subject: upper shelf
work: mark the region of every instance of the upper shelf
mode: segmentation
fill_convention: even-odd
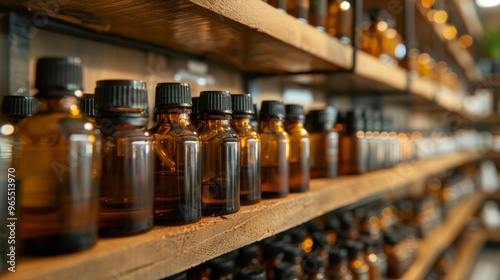
[[[69,1],[58,8],[54,17],[95,30],[165,47],[226,62],[246,71],[264,73],[286,73],[320,71],[330,71],[352,68],[352,47],[341,44],[339,40],[324,33],[307,24],[303,23],[259,0],[233,1],[177,0],[158,0],[144,1],[126,0],[122,1]],[[18,1],[8,0],[3,4],[12,7],[24,7],[34,11],[44,12],[38,0],[21,1],[21,6]]]
[[[445,24],[441,24],[430,22],[429,23],[437,36],[439,38],[443,45],[445,45],[448,51],[454,60],[460,67],[464,72],[469,81],[473,83],[477,83],[483,80],[482,74],[478,68],[474,59],[470,52],[460,47],[457,39],[452,40],[448,40],[444,38],[443,33],[444,27],[445,29]],[[427,14],[431,9],[423,7],[420,1],[415,1],[417,11],[423,18],[425,21],[427,18]]]
[[[382,193],[401,191],[403,186],[424,179],[437,172],[479,159],[481,153],[458,153],[450,156],[402,164],[393,168],[374,172],[359,176],[351,176],[329,179],[315,179],[311,181],[309,192],[291,195],[282,199],[264,200],[255,205],[242,207],[240,211],[234,214],[220,217],[205,217],[199,222],[189,225],[173,227],[158,227],[147,233],[131,237],[100,239],[96,246],[86,251],[69,255],[21,260],[17,273],[0,276],[0,279],[38,279],[42,278],[65,279],[80,278],[83,272],[90,279],[118,278],[136,279],[140,278],[145,279],[160,278],[182,271],[200,263],[305,222],[330,211]]]

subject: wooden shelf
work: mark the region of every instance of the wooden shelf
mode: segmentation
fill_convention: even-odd
[[[487,228],[488,241],[491,242],[500,243],[500,228],[489,228],[488,230]]]
[[[417,258],[409,270],[405,273],[401,279],[408,280],[416,279],[414,280],[424,279],[425,276],[432,267],[441,253],[452,243],[467,224],[472,216],[482,203],[485,195],[478,191],[472,195],[464,199],[455,206],[452,209],[448,214],[443,224],[433,229],[426,239],[422,242],[418,253]]]
[[[402,164],[393,168],[369,173],[364,175],[327,179],[315,179],[311,181],[311,190],[305,193],[288,195],[285,199],[264,200],[255,205],[242,207],[240,211],[234,214],[221,217],[206,217],[196,224],[174,227],[158,227],[147,233],[135,236],[123,238],[100,239],[96,246],[84,252],[53,257],[25,259],[20,261],[16,274],[8,274],[0,279],[38,279],[42,278],[65,279],[79,278],[84,274],[93,279],[111,278],[116,277],[133,279],[140,278],[147,279],[164,277],[187,269],[202,262],[305,222],[332,210],[380,194],[399,190],[408,184],[425,178],[442,170],[454,167],[480,158],[480,153],[461,153],[448,156]],[[470,206],[466,206],[463,213],[468,213]]]
[[[263,73],[285,73],[319,71],[330,71],[352,68],[353,48],[343,44],[337,39],[321,31],[290,16],[259,0],[234,1],[226,0],[217,1],[195,0],[105,1],[99,2],[70,0],[61,5],[53,16],[64,21],[79,25],[96,31],[115,35],[221,61],[231,64],[242,70]],[[45,13],[38,0],[19,1],[7,0],[1,5]]]
[[[467,279],[470,274],[472,266],[474,265],[477,255],[483,247],[487,239],[487,232],[483,229],[467,232],[461,240],[458,246],[458,257],[457,262],[452,273],[448,277],[448,279],[459,280],[463,280]]]
[[[468,50],[461,48],[458,43],[458,39],[450,40],[446,40],[443,35],[443,30],[446,25],[444,24],[438,24],[433,22],[429,22],[432,28],[442,43],[442,44],[446,46],[448,51],[453,58],[455,62],[459,65],[464,72],[467,78],[473,83],[477,83],[483,80],[482,74],[478,68],[475,61],[473,57]],[[423,17],[425,19],[427,19],[427,14],[431,9],[423,7],[419,1],[416,1],[415,4],[418,11]]]

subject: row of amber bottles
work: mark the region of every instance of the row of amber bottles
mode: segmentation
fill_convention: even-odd
[[[312,25],[318,29],[329,33],[330,35],[338,37],[344,44],[350,44],[353,39],[353,14],[352,1],[348,0],[263,0],[283,12],[285,12],[295,17],[301,21]]]

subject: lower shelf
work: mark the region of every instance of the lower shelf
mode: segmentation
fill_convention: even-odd
[[[393,168],[368,173],[364,175],[325,179],[315,179],[311,181],[309,192],[297,194],[292,194],[282,199],[265,200],[255,205],[242,207],[240,211],[232,215],[217,217],[206,217],[194,224],[174,227],[157,227],[148,233],[124,238],[103,238],[91,249],[78,253],[52,257],[23,259],[19,262],[17,272],[1,276],[0,279],[38,279],[42,278],[63,279],[77,279],[85,275],[87,279],[128,278],[156,279],[174,274],[213,258],[310,220],[325,213],[379,194],[400,191],[405,186],[441,171],[482,158],[482,153],[459,153],[448,156],[401,164]],[[482,199],[482,195],[477,194],[459,204],[456,216],[465,218],[446,223],[446,233],[450,225],[453,229],[453,237],[460,231],[473,210]],[[451,237],[439,237],[439,248],[445,247]]]
[[[458,257],[457,262],[454,269],[450,275],[448,279],[459,280],[463,280],[467,279],[470,274],[472,266],[475,264],[476,257],[479,252],[483,247],[487,239],[487,234],[486,230],[482,229],[468,232],[463,238],[460,243],[458,247]]]
[[[461,201],[452,208],[443,224],[433,229],[426,239],[422,242],[416,259],[414,263],[401,279],[408,280],[416,279],[415,280],[423,279],[432,267],[441,253],[453,242],[470,220],[471,217],[483,202],[484,198],[484,194],[478,191],[477,192]],[[449,278],[453,280],[457,278]]]

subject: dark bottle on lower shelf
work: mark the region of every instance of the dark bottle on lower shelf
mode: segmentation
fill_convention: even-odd
[[[243,280],[267,280],[266,275],[264,270],[260,268],[255,268],[245,267],[240,271],[238,279]]]
[[[199,110],[202,115],[199,130],[202,146],[202,211],[203,215],[221,215],[233,213],[239,210],[240,206],[240,161],[240,146],[239,139],[236,133],[230,125],[232,110],[231,97],[229,92],[225,91],[204,91],[200,93]]]
[[[197,221],[201,218],[201,143],[196,129],[190,124],[191,92],[189,84],[175,83],[159,83],[156,88],[155,109],[157,116],[157,122],[151,130],[155,138],[156,165],[155,170],[155,224],[166,225],[174,225],[191,223]]]
[[[339,142],[339,134],[333,127],[335,119],[335,113],[332,107],[321,110],[312,110],[308,112],[306,119],[306,128],[310,135],[311,147],[311,178],[334,177],[338,176],[338,160],[339,152],[338,148]]]
[[[152,229],[154,213],[153,207],[154,199],[154,136],[145,128],[148,121],[148,97],[145,82],[137,80],[103,80],[97,82],[95,93],[95,104],[97,111],[96,121],[100,124],[100,128],[103,134],[102,155],[102,173],[100,193],[99,234],[103,236],[126,236],[141,233]]]
[[[351,272],[348,267],[347,258],[347,252],[345,249],[336,247],[330,250],[329,255],[329,264],[327,268],[325,273],[326,279],[333,280],[353,280],[353,276]]]
[[[75,57],[66,58],[43,58],[37,61],[35,86],[39,91],[35,97],[40,100],[40,111],[20,124],[20,137],[23,142],[18,176],[22,176],[20,218],[20,236],[23,241],[24,249],[29,253],[39,255],[53,255],[81,251],[95,244],[97,236],[98,200],[98,183],[99,173],[94,173],[99,157],[100,136],[96,135],[93,125],[81,117],[78,97],[81,93],[82,85],[82,68],[80,59]]]
[[[182,272],[177,274],[164,278],[164,280],[185,280],[189,279],[187,278],[187,274],[186,272]]]
[[[325,276],[325,265],[322,257],[318,255],[313,254],[309,254],[304,257],[302,264],[303,275],[302,280],[317,280],[326,279]]]
[[[232,128],[238,135],[240,143],[240,201],[242,205],[247,205],[254,204],[260,201],[261,197],[261,179],[260,160],[261,146],[260,137],[258,133],[251,128],[251,120],[254,113],[252,100],[250,95],[242,94],[240,95],[231,95],[233,112],[231,123]]]
[[[345,244],[346,248],[348,252],[349,268],[353,276],[353,280],[366,280],[370,279],[369,276],[369,267],[365,260],[363,250],[363,243],[353,240],[348,240]]]
[[[282,262],[276,265],[275,265],[273,270],[274,278],[272,278],[272,279],[281,280],[285,280],[283,279],[290,280],[297,280],[301,279],[299,274],[294,265],[286,262]],[[270,280],[271,280],[271,278],[266,278]]]
[[[261,189],[263,198],[276,198],[288,196],[290,190],[289,183],[289,165],[290,143],[289,137],[284,128],[283,119],[285,111],[283,103],[279,101],[263,101],[260,112],[259,129],[262,147],[261,150]]]
[[[291,244],[286,244],[283,248],[283,261],[286,262],[293,264],[300,275],[304,274],[303,273],[302,268],[303,255],[303,251],[301,247],[297,247]]]
[[[262,243],[263,259],[262,267],[266,272],[267,279],[271,280],[275,279],[277,280],[282,278],[275,278],[275,267],[282,262],[283,256],[283,250],[284,242],[277,240],[273,240],[269,238]]]
[[[211,261],[209,265],[210,269],[210,274],[209,279],[212,280],[229,280],[234,279],[234,272],[235,264],[234,260],[226,258],[221,257]]]

